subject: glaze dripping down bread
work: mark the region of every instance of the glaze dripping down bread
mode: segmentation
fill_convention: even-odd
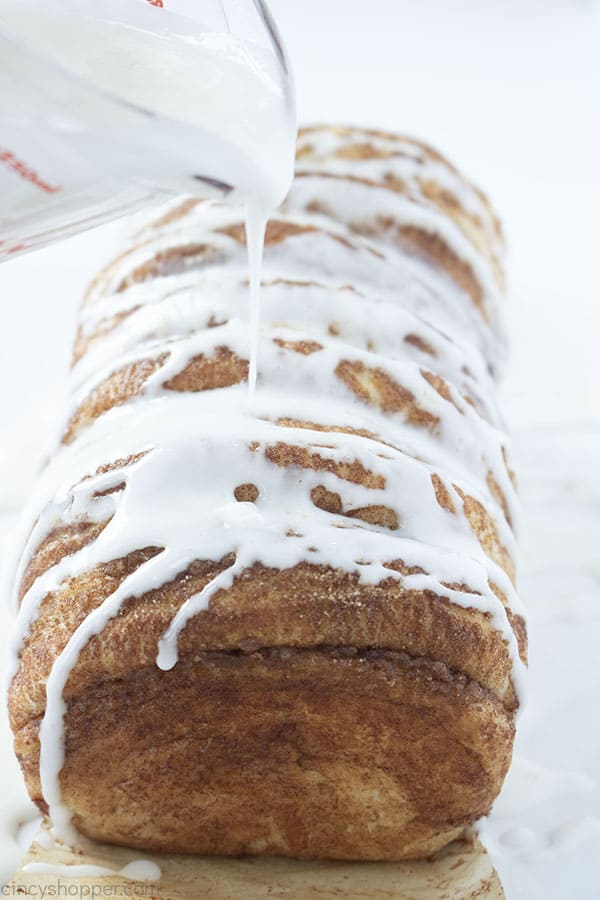
[[[490,810],[510,763],[526,653],[525,627],[515,592],[515,492],[495,381],[505,351],[502,330],[503,238],[486,198],[433,149],[405,137],[355,129],[315,127],[300,133],[296,179],[285,206],[267,228],[262,285],[258,390],[248,398],[248,278],[242,211],[187,199],[167,207],[94,282],[81,310],[72,371],[72,404],[65,417],[62,442],[40,479],[16,587],[19,607],[9,703],[16,748],[31,796],[67,840],[76,833],[146,850],[216,854],[283,855],[302,858],[395,859],[427,857]]]

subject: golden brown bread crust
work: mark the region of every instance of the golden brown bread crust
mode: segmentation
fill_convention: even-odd
[[[66,761],[61,776],[62,797],[80,831],[97,839],[148,849],[198,853],[290,855],[305,858],[388,859],[419,858],[436,851],[488,811],[502,784],[511,758],[517,702],[508,645],[487,613],[457,605],[429,590],[409,590],[393,577],[376,585],[360,584],[359,575],[305,562],[281,571],[256,563],[239,574],[231,588],[214,594],[207,609],[190,620],[179,639],[179,663],[168,673],[156,669],[157,644],[179,607],[233,561],[228,557],[216,562],[200,559],[164,587],[126,601],[118,615],[84,649],[66,685]],[[46,705],[45,684],[53,664],[80,623],[160,547],[139,547],[135,552],[63,582],[60,589],[46,596],[24,646],[8,700],[15,744],[31,796],[45,812],[39,777],[39,727]],[[402,524],[395,510],[379,502],[351,508],[342,497],[344,481],[374,491],[386,487],[381,476],[352,459],[339,463],[284,439],[261,449],[271,464],[295,472],[322,472],[339,480],[340,493],[320,484],[311,491],[312,503],[320,510],[393,532]],[[88,307],[107,294],[223,261],[228,256],[209,242],[184,242],[139,261],[137,253],[152,241],[145,234],[95,281],[87,299]],[[436,436],[440,420],[384,370],[343,356],[333,376],[362,402]],[[169,355],[162,352],[115,369],[86,395],[68,423],[64,439],[67,444],[113,407],[135,400]],[[430,482],[439,506],[451,516],[463,516],[488,556],[514,581],[514,563],[497,530],[491,510],[460,484],[450,484],[433,471]],[[247,378],[248,361],[223,344],[211,355],[198,355],[162,385],[167,391],[196,392],[236,385]],[[445,211],[488,259],[501,283],[497,253],[502,233],[489,207],[486,227],[439,185],[422,180],[423,200]],[[80,522],[55,529],[37,548],[23,577],[22,595],[41,574],[97,537],[109,522]],[[404,232],[401,247],[423,255],[460,285],[485,320],[479,281],[437,236]],[[270,224],[266,249],[309,233],[327,235],[353,251],[353,241],[317,225],[281,221]],[[435,371],[435,349],[418,334],[407,334],[403,341],[431,357],[432,370],[420,368],[422,378],[437,396],[460,412],[449,386]],[[381,153],[375,139],[403,140],[377,131],[368,140],[347,129],[332,129],[349,140],[339,149],[340,159],[370,159]],[[74,355],[80,360],[138,307],[79,334]],[[357,434],[377,441],[378,435],[332,423],[330,427],[293,418],[293,404],[282,426]],[[179,224],[199,205],[187,200],[151,225],[156,231]],[[323,348],[319,341],[277,339],[278,346],[305,359]],[[232,493],[239,502],[257,502],[258,487],[244,481]],[[523,619],[508,611],[523,660],[527,641]],[[509,502],[490,470],[487,485],[509,520]],[[299,166],[309,166],[312,152],[310,128],[302,131]],[[243,227],[238,224],[220,230],[233,243],[244,243]],[[387,561],[388,568],[407,574],[418,572],[399,559]],[[379,221],[375,235],[388,237],[397,224]],[[412,142],[426,158],[446,162],[429,147]],[[372,222],[352,223],[353,231],[372,235]],[[122,467],[132,460],[107,460],[101,471]],[[405,184],[387,179],[385,189],[402,194]],[[508,600],[496,584],[491,587],[505,606]]]
[[[86,647],[67,685],[67,763],[61,777],[63,795],[80,830],[92,838],[160,851],[236,854],[249,853],[331,858],[397,859],[428,855],[461,833],[470,822],[487,811],[507,772],[513,742],[515,701],[506,647],[484,614],[458,608],[430,593],[402,590],[395,581],[365,588],[354,576],[304,564],[287,573],[256,567],[214,598],[209,610],[192,620],[180,639],[180,664],[169,674],[155,667],[157,643],[177,608],[230,561],[199,563],[166,587],[128,602],[115,620]],[[157,551],[150,549],[103,566],[48,597],[23,652],[22,664],[11,688],[11,717],[16,749],[33,799],[45,810],[39,783],[39,721],[45,705],[44,687],[50,666],[77,625],[132,571]]]
[[[431,854],[458,835],[475,816],[485,814],[507,771],[513,734],[512,717],[494,695],[442,665],[384,650],[362,651],[341,647],[298,650],[282,648],[246,653],[203,653],[165,674],[152,666],[124,679],[103,682],[79,694],[69,705],[67,759],[60,781],[79,828],[90,837],[158,851],[231,854],[287,855],[301,858],[394,859]],[[37,718],[18,733],[17,744],[33,793],[39,795],[37,780]]]
[[[361,649],[382,648],[439,661],[450,669],[461,672],[497,696],[510,712],[515,709],[516,701],[510,677],[510,661],[506,645],[483,612],[461,608],[430,592],[405,589],[392,578],[377,585],[360,585],[357,575],[303,563],[285,571],[269,569],[257,564],[240,575],[230,590],[217,592],[207,610],[193,617],[180,637],[179,646],[181,659],[206,651],[221,650],[232,651],[281,646],[312,647],[343,645]],[[68,699],[98,680],[125,678],[129,672],[150,667],[155,660],[159,638],[183,601],[197,592],[232,561],[225,557],[220,563],[198,562],[164,587],[128,601],[118,616],[86,646],[64,692]],[[15,730],[21,728],[28,716],[41,714],[45,704],[45,683],[52,663],[82,620],[117,588],[124,578],[158,551],[148,547],[120,560],[100,565],[83,576],[63,582],[60,590],[46,597],[23,649],[20,668],[11,686],[11,721]],[[55,538],[60,550],[49,543],[44,553],[44,568],[65,551],[65,535]],[[82,528],[76,540],[69,536],[69,549],[82,546],[96,534],[98,526],[90,526],[88,535]],[[516,616],[514,620],[524,656],[525,643],[522,625]],[[388,567],[407,573],[413,571],[398,561]]]

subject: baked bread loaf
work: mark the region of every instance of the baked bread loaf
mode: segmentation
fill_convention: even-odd
[[[258,390],[248,396],[247,266],[243,217],[239,210],[189,199],[167,207],[91,285],[82,308],[72,370],[73,393],[60,446],[40,478],[17,582],[19,611],[9,703],[15,746],[31,796],[67,841],[78,832],[96,839],[154,851],[388,860],[429,856],[490,810],[510,763],[526,650],[525,628],[514,590],[515,493],[494,381],[504,353],[501,322],[503,239],[487,200],[435,151],[404,136],[319,126],[300,133],[297,177],[284,209],[268,226],[264,256]]]

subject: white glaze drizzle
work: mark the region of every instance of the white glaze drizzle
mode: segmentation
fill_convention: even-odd
[[[502,257],[503,245],[499,238],[489,209],[476,189],[457,172],[452,165],[437,157],[436,152],[407,138],[358,128],[336,130],[311,128],[301,131],[298,139],[299,171],[304,169],[302,156],[310,150],[310,173],[357,175],[382,183],[391,169],[395,177],[402,180],[413,198],[426,202],[419,179],[432,182],[448,192],[458,200],[462,209],[478,219],[493,249]],[[369,158],[348,154],[348,150],[359,144],[365,144],[374,147],[378,155]]]
[[[118,876],[133,881],[159,881],[162,873],[160,867],[156,862],[149,860],[135,860],[118,870],[103,866],[95,865],[53,864],[39,862],[32,862],[23,866],[23,871],[28,874],[53,875],[64,878],[97,878]]]
[[[303,213],[280,217],[289,225],[325,229],[301,232],[266,248],[263,272],[266,315],[252,345],[250,382],[253,386],[260,351],[259,390],[249,398],[245,385],[192,393],[174,393],[163,386],[199,355],[210,356],[221,346],[247,360],[250,340],[243,312],[247,295],[242,246],[220,230],[240,223],[240,212],[203,203],[155,234],[148,228],[146,243],[115,265],[92,293],[82,315],[83,331],[93,342],[74,369],[72,415],[94,387],[123,365],[165,354],[164,363],[147,379],[141,394],[81,428],[70,445],[60,447],[43,474],[28,516],[32,529],[16,582],[20,582],[32,554],[54,527],[80,521],[109,522],[96,539],[34,580],[21,602],[13,642],[10,676],[18,669],[20,651],[45,597],[69,578],[143,548],[156,547],[161,551],[138,568],[79,626],[55,662],[47,686],[47,702],[40,733],[42,790],[57,834],[69,844],[78,839],[61,799],[59,776],[64,762],[65,687],[83,649],[121,610],[124,601],[166,584],[198,558],[217,562],[232,554],[235,562],[181,607],[157,646],[157,665],[166,670],[177,663],[177,639],[185,625],[253,563],[284,570],[304,561],[356,573],[364,585],[392,579],[407,589],[430,591],[456,605],[484,611],[507,644],[516,692],[523,696],[523,667],[506,609],[490,586],[498,585],[514,613],[521,613],[511,580],[473,534],[454,484],[483,504],[509,557],[514,555],[513,531],[487,481],[490,472],[503,493],[513,524],[518,510],[503,456],[506,442],[488,370],[502,355],[497,322],[498,292],[481,258],[441,213],[409,204],[398,214],[444,236],[482,279],[488,306],[495,312],[487,323],[470,298],[423,260],[409,258],[394,248],[354,235],[346,226]],[[430,430],[358,398],[335,373],[341,361],[376,369],[406,389],[435,425]],[[380,489],[356,484],[328,471],[277,466],[264,453],[278,442],[293,444],[334,464],[354,459],[382,480]],[[196,243],[217,249],[202,267],[157,278],[151,283],[118,290],[127,275],[159,253]],[[340,495],[344,511],[382,504],[397,515],[396,531],[315,508],[310,491],[319,485]],[[255,503],[237,503],[232,491],[243,483],[254,483],[260,492]],[[456,512],[441,508],[431,480],[435,473],[442,481]],[[363,207],[366,194],[385,207],[380,190],[363,186],[348,199]],[[445,379],[450,399],[441,396],[423,376],[423,368]],[[425,573],[405,576],[385,565],[399,559]],[[134,462],[109,472],[94,474],[101,466],[141,454]],[[340,205],[339,185],[325,182],[319,188]],[[315,352],[301,353],[289,345],[299,341],[318,342]],[[403,338],[415,335],[435,350],[435,357]],[[301,428],[279,423],[286,417],[311,424]],[[108,334],[94,338],[94,330],[105,323],[113,326]],[[318,429],[352,427],[368,435]],[[94,494],[122,485],[124,490],[99,498]],[[253,246],[255,284],[258,241]]]
[[[489,325],[475,308],[472,300],[445,275],[422,259],[404,254],[385,242],[368,240],[353,233],[349,228],[321,215],[307,215],[302,207],[283,219],[315,229],[269,248],[264,260],[263,280],[267,282],[282,278],[293,281],[306,281],[307,261],[312,280],[352,287],[368,297],[385,298],[425,319],[451,338],[459,337],[459,344],[470,344],[483,358],[486,364],[497,368],[504,354],[495,326]],[[216,252],[202,260],[203,269],[214,270],[216,276],[222,274],[217,267],[226,260],[225,284],[229,282],[235,264],[247,270],[247,255],[235,240],[217,231],[240,221],[239,212],[217,204],[202,204],[189,212],[185,218],[163,228],[110,267],[90,293],[84,315],[94,315],[93,307],[97,303],[101,306],[106,295],[113,295],[129,275],[159,254],[180,246],[202,245],[210,233],[210,243]],[[426,211],[432,228],[444,229],[447,221],[440,211]],[[163,278],[169,288],[176,285],[184,274]],[[499,306],[498,288],[492,287],[495,299]],[[354,193],[356,199],[362,206],[362,194]],[[332,186],[327,182],[321,188],[328,191]],[[295,198],[292,192],[287,205]]]
[[[426,367],[433,365],[438,374],[460,387],[463,393],[474,395],[486,418],[502,428],[502,422],[496,406],[492,381],[480,355],[464,340],[450,339],[416,313],[399,306],[394,300],[371,290],[369,294],[330,280],[318,283],[278,281],[267,258],[261,288],[261,333],[282,324],[281,313],[285,307],[285,327],[299,330],[310,339],[343,342],[362,350],[372,348],[389,359],[412,359]],[[215,266],[201,275],[202,293],[197,290],[200,275],[196,272],[179,277],[177,285],[167,290],[162,280],[132,287],[115,297],[83,308],[81,335],[91,342],[72,372],[71,379],[75,388],[125,353],[167,333],[171,336],[184,336],[198,329],[206,328],[210,320],[224,324],[231,319],[245,319],[246,302],[242,290],[246,274],[230,259],[227,266]],[[435,358],[404,339],[416,333],[435,351]],[[110,327],[110,331],[95,339],[95,328]],[[338,326],[336,335],[329,330],[330,323]],[[127,314],[119,323],[114,317]],[[483,382],[484,392],[478,387]]]
[[[252,206],[248,206],[246,212],[246,236],[248,252],[249,285],[250,301],[250,354],[248,380],[249,398],[251,402],[255,392],[258,372],[260,312],[261,275],[264,240],[268,214],[263,212]]]
[[[487,256],[480,252],[480,240],[474,245],[473,234],[482,235],[497,266],[503,259],[504,247],[493,215],[477,190],[448,163],[429,150],[405,138],[359,129],[321,129],[301,131],[298,143],[299,162],[297,168],[303,177],[296,179],[286,203],[291,210],[304,210],[317,203],[325,215],[359,230],[375,226],[387,218],[396,226],[416,226],[442,238],[449,248],[473,270],[483,290],[483,305],[494,330],[481,329],[479,335],[488,359],[498,371],[506,355],[506,333],[503,305],[500,301],[496,276]],[[464,225],[444,214],[423,192],[426,183],[440,187],[451,204],[458,202],[461,221],[466,211],[478,225],[467,230]],[[351,151],[362,144],[373,147],[375,158],[357,156]],[[367,186],[356,182],[357,176],[376,183]],[[403,182],[403,191],[394,190],[395,181]],[[379,228],[385,241],[386,229]],[[310,155],[305,163],[303,156],[307,151]]]

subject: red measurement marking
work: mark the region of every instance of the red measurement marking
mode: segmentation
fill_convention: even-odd
[[[27,249],[27,244],[18,244],[5,248],[0,246],[0,259],[6,256],[16,253],[20,252]],[[5,241],[0,241],[0,244],[5,244]]]
[[[38,173],[19,159],[12,151],[0,147],[0,163],[4,163],[7,167],[20,177],[47,193],[56,193],[62,190],[61,186],[56,186],[44,181]]]
[[[148,0],[146,1],[150,3],[150,5],[156,6],[154,7],[164,8],[164,4],[163,0]]]

